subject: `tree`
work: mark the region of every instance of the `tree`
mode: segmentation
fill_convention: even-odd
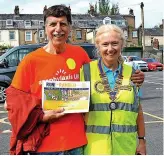
[[[97,15],[97,1],[95,4],[95,12]]]
[[[98,6],[96,1],[95,5],[89,4],[90,6],[90,10],[88,10],[88,13],[92,14],[94,11],[94,14],[97,14],[98,13],[102,15],[115,15],[119,14],[119,8],[118,3],[116,4],[112,4],[112,7],[110,7],[110,0],[99,0],[98,4]]]
[[[110,15],[110,3],[109,5],[110,1],[108,0],[99,0],[99,13],[102,15]]]
[[[111,7],[110,15],[118,15],[119,13],[119,8],[118,3],[116,4],[112,4],[112,9]]]

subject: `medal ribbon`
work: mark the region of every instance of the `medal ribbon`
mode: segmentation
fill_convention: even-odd
[[[111,88],[109,84],[108,79],[103,69],[103,64],[101,58],[100,58],[98,62],[98,66],[100,73],[100,77],[104,86],[105,90],[109,95],[109,98],[112,99],[113,102],[116,98],[117,93],[118,95],[118,91],[122,83],[123,78],[122,74],[123,70],[123,66],[121,63],[121,68],[119,72],[117,79],[116,77],[116,82],[113,89]]]

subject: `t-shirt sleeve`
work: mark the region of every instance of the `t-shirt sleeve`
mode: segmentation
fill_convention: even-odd
[[[28,56],[26,56],[20,63],[18,66],[15,74],[11,84],[13,87],[26,92],[30,92],[30,88],[31,76],[32,76],[31,71],[31,67],[30,62]]]

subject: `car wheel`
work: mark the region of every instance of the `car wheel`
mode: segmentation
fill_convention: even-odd
[[[6,95],[5,90],[7,87],[8,86],[4,84],[0,84],[0,103],[4,103],[6,99]]]

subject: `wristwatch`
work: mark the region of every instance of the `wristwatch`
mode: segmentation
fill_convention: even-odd
[[[146,140],[145,136],[141,136],[141,138],[139,135],[138,139]]]

